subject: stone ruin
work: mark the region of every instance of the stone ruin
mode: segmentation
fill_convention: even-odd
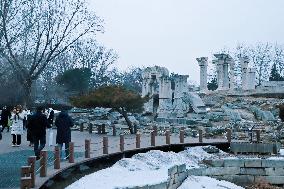
[[[192,92],[189,87],[187,80],[189,76],[187,75],[175,75],[172,77],[169,76],[169,71],[163,67],[155,66],[153,67],[149,67],[145,69],[142,75],[143,82],[142,87],[142,96],[150,95],[150,100],[144,105],[145,112],[154,114],[159,118],[186,118],[192,111],[197,114],[206,114],[206,107],[203,101],[196,92]],[[213,54],[216,58],[213,62],[217,69],[217,74],[218,92],[224,91],[225,92],[229,91],[233,92],[236,88],[234,71],[235,67],[235,61],[229,54]],[[255,80],[256,76],[256,72],[255,68],[248,68],[249,61],[248,57],[239,57],[242,69],[242,83],[241,88],[245,91],[256,90]],[[200,92],[205,94],[208,92],[207,85],[207,77],[208,57],[202,57],[196,59],[200,67]]]
[[[145,69],[142,75],[143,80],[142,89],[142,97],[149,95],[150,99],[144,106],[145,112],[155,114],[159,118],[182,118],[187,117],[187,113],[188,113],[192,110],[198,114],[202,114],[206,113],[205,105],[202,100],[195,92],[191,92],[187,83],[188,75],[175,75],[171,78],[167,69],[163,67],[156,66],[154,67],[149,67]]]
[[[144,130],[155,125],[162,131],[166,128],[171,129],[172,132],[179,128],[185,128],[186,135],[195,137],[198,130],[203,130],[206,137],[222,137],[228,128],[233,130],[233,139],[244,140],[249,140],[249,129],[262,129],[263,141],[268,142],[278,141],[284,144],[284,129],[283,125],[279,119],[277,105],[284,103],[283,99],[273,96],[268,98],[266,95],[260,96],[255,96],[255,94],[265,93],[269,95],[278,90],[284,94],[284,83],[278,82],[264,82],[262,86],[256,87],[255,81],[256,77],[256,69],[249,67],[249,61],[248,57],[239,57],[241,64],[241,85],[236,85],[235,70],[235,61],[229,54],[215,54],[216,59],[212,62],[217,68],[217,74],[218,90],[211,92],[207,89],[207,77],[208,57],[202,57],[196,59],[200,67],[200,86],[199,90],[195,90],[187,83],[188,75],[170,75],[167,68],[156,66],[146,68],[142,74],[142,97],[149,95],[150,99],[144,106],[145,113],[138,119],[147,118],[148,122],[141,124]]]
[[[240,62],[241,68],[241,84],[239,88],[236,84],[235,73],[235,60],[228,54],[220,53],[222,54],[214,54],[215,58],[212,62],[216,67],[217,77],[217,81],[218,87],[216,91],[220,93],[220,92],[224,92],[228,94],[236,95],[240,93],[236,93],[236,90],[240,90],[245,93],[241,93],[243,95],[275,93],[284,93],[284,81],[266,81],[262,82],[260,86],[256,86],[256,69],[248,66],[249,64],[249,59],[247,56],[243,57],[238,57]],[[202,57],[196,59],[200,67],[200,92],[204,93],[208,93],[207,84],[207,77],[208,57]]]
[[[212,62],[216,66],[217,78],[218,87],[217,91],[226,91],[230,90],[232,91],[236,89],[234,70],[235,68],[235,62],[233,58],[229,55],[227,54],[214,54],[215,58]],[[239,58],[241,65],[242,76],[241,87],[242,90],[254,90],[256,86],[255,84],[256,72],[255,68],[250,68],[248,67],[249,61],[248,57],[239,57]],[[196,59],[200,67],[200,91],[205,93],[208,92],[207,85],[207,76],[208,58],[206,57],[202,57]]]

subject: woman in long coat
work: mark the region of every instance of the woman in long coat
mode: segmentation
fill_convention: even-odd
[[[23,135],[24,131],[23,125],[23,121],[25,116],[23,112],[22,113],[22,108],[19,104],[13,111],[11,118],[12,122],[11,130],[12,140],[12,146],[20,146],[21,142],[21,135]]]
[[[60,112],[55,121],[55,126],[57,127],[57,131],[56,142],[60,148],[60,151],[62,151],[63,142],[65,145],[65,154],[67,159],[69,156],[69,142],[71,142],[71,128],[74,125],[72,119],[68,114],[66,111],[61,111],[63,112]]]

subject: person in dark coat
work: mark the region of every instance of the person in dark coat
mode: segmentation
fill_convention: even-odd
[[[42,107],[38,107],[36,113],[31,116],[29,122],[28,121],[29,127],[32,137],[34,145],[34,152],[37,159],[40,159],[40,151],[45,147],[46,141],[46,129],[48,126],[48,122],[47,117],[43,114],[44,110],[44,108]]]
[[[54,119],[54,111],[51,107],[49,110],[48,119],[49,124],[49,128],[52,128]]]
[[[34,146],[33,143],[33,137],[31,132],[30,123],[32,115],[33,114],[29,114],[28,116],[27,114],[27,122],[26,126],[27,132],[27,141],[31,142],[29,144],[29,146]]]
[[[1,114],[1,118],[2,130],[1,132],[3,132],[5,128],[6,126],[7,128],[7,132],[9,132],[8,120],[11,118],[11,113],[7,107],[5,105],[4,107]]]
[[[71,142],[71,128],[74,125],[72,119],[68,114],[67,111],[64,111],[60,112],[55,121],[55,125],[57,128],[56,142],[58,145],[60,149],[61,152],[62,150],[63,142],[65,145],[65,155],[67,160],[69,156],[69,142]]]

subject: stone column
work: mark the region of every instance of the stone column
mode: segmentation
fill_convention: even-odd
[[[142,97],[144,97],[149,94],[150,96],[152,95],[150,91],[150,79],[145,77],[143,77],[142,93]],[[152,108],[153,104],[152,106],[153,102],[153,99],[151,99],[153,98],[149,99],[149,101],[144,104],[144,111],[147,112],[152,112],[153,106]]]
[[[247,71],[247,90],[255,90],[255,83],[256,73],[256,69],[254,68],[249,68]]]
[[[142,96],[143,98],[146,94],[146,82],[144,78],[142,80]]]
[[[229,65],[227,61],[224,61],[223,66],[223,90],[228,90],[229,88],[229,75],[228,68],[229,70]]]
[[[216,74],[217,84],[219,84],[220,72],[219,73],[218,59],[213,59],[212,62],[213,66],[214,64],[216,69]]]
[[[171,99],[172,97],[171,86],[171,82],[169,78],[170,77],[161,77],[159,81],[160,90],[159,91],[159,107],[157,113],[158,113],[158,117],[167,117],[167,115],[172,109]]]
[[[182,98],[184,94],[184,92],[188,92],[187,78],[190,77],[187,75],[179,75],[174,78],[175,83],[175,87],[174,102],[173,106],[174,108],[174,112],[177,113],[177,117],[184,117],[184,113],[185,113],[184,109],[183,102]]]
[[[228,60],[227,60],[230,66],[230,77],[229,75],[230,81],[230,90],[234,90],[235,88],[235,76],[234,74],[235,70],[234,72],[235,67],[235,63],[233,58],[229,57]]]
[[[216,69],[217,67],[217,75],[218,89],[216,90],[223,90],[224,86],[224,62],[226,55],[224,54],[214,54],[214,56],[218,59]],[[226,73],[225,75],[227,75]]]
[[[197,60],[200,67],[200,91],[202,92],[206,92],[207,90],[207,73],[208,61],[208,57],[203,57],[195,59]]]
[[[222,90],[223,88],[223,74],[224,76],[223,71],[223,64],[224,60],[218,60],[217,65],[217,69],[218,83],[218,89],[216,90]]]
[[[247,90],[247,85],[248,81],[247,80],[248,72],[247,72],[249,60],[248,57],[239,57],[240,62],[242,71],[242,88],[243,90]]]

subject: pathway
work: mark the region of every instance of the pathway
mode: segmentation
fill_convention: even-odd
[[[26,132],[23,136],[22,141],[22,145],[19,147],[11,147],[11,135],[5,131],[3,133],[3,138],[0,142],[0,188],[19,188],[20,167],[27,165],[27,158],[33,155],[33,148],[28,146],[28,142],[26,140]],[[91,139],[91,157],[96,157],[102,155],[102,139],[104,135],[90,134],[87,132],[72,131],[72,141],[75,145],[75,160],[84,157],[85,139]],[[119,152],[119,136],[109,136],[109,153]],[[135,135],[125,135],[125,150],[135,149]],[[53,165],[53,154],[54,146],[46,146],[46,150],[48,151],[48,164],[51,168]],[[150,146],[150,135],[141,135],[141,148],[148,147]],[[156,146],[160,145],[164,145],[166,143],[165,136],[156,136]],[[185,143],[198,143],[198,138],[185,138]],[[174,134],[171,137],[171,143],[179,143],[179,136]],[[205,142],[225,142],[225,139],[205,139]],[[56,130],[54,130],[54,136],[53,141],[55,141],[56,134]],[[69,165],[65,160],[62,165],[66,164],[67,167]],[[49,142],[47,138],[47,144]]]

